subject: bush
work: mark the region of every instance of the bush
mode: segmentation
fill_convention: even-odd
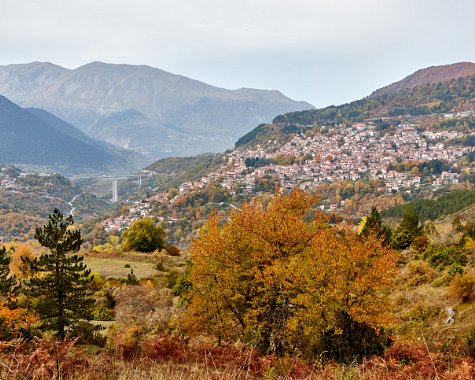
[[[418,286],[422,284],[426,283],[434,279],[436,275],[435,271],[430,267],[428,263],[422,260],[416,260],[410,262],[407,266],[407,275],[405,276],[406,282],[408,286]]]
[[[467,348],[467,352],[471,357],[475,359],[475,327],[473,327],[469,332],[466,339]]]
[[[108,308],[104,305],[100,305],[94,309],[92,315],[93,315],[93,319],[97,321],[112,321],[114,318],[114,310]]]
[[[407,230],[403,230],[398,232],[397,232],[393,235],[392,244],[393,248],[400,250],[406,249],[407,248],[411,245],[415,238],[413,234],[409,231]]]
[[[443,270],[444,268],[453,264],[458,264],[463,267],[468,261],[466,253],[464,248],[459,247],[455,245],[445,246],[439,246],[429,245],[423,254],[423,258],[433,267],[439,270]]]
[[[328,331],[323,335],[321,351],[324,358],[330,359],[334,359],[340,362],[349,363],[363,358],[375,355],[382,355],[385,349],[392,345],[392,340],[386,335],[382,329],[378,331],[364,323],[352,320],[348,315],[343,314],[339,317],[340,321],[339,325],[343,327],[341,331],[337,332],[332,330]]]
[[[161,226],[157,226],[151,218],[144,218],[133,222],[128,230],[123,233],[124,244],[122,248],[126,251],[152,252],[163,247],[164,241],[164,231]]]
[[[177,271],[173,270],[174,271],[170,271],[167,276],[167,288],[172,289],[173,289],[177,281],[181,276]]]
[[[173,296],[170,289],[158,289],[154,287],[150,280],[143,284],[134,286],[126,286],[117,290],[114,295],[117,302],[115,310],[115,318],[117,322],[125,326],[138,326],[146,332],[155,331],[163,332],[169,330],[169,325],[177,312],[173,302]]]
[[[104,329],[104,327],[100,325],[93,325],[89,323],[84,321],[80,321],[77,325],[74,326],[70,334],[71,335],[79,338],[77,342],[79,344],[90,344],[95,345],[100,347],[104,347],[106,343],[106,337],[102,335],[99,331]]]
[[[464,274],[457,274],[451,281],[449,290],[449,294],[454,297],[461,300],[464,303],[469,302],[475,300],[475,273],[473,270],[468,273]]]
[[[165,244],[164,249],[170,256],[180,256],[181,252],[180,251],[176,246],[172,245],[166,245]]]

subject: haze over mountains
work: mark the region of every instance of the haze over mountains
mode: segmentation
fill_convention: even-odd
[[[133,165],[136,155],[130,152],[103,142],[96,141],[64,121],[41,109],[23,109],[9,100],[0,95],[0,163],[11,163],[31,167],[51,169],[64,174],[83,173],[96,173],[127,172],[138,168]]]
[[[277,91],[246,89],[228,90],[211,86],[204,83],[147,66],[118,65],[95,62],[71,70],[49,63],[35,62],[26,64],[0,66],[0,93],[23,107],[32,107],[45,109],[83,131],[93,138],[145,153],[149,153],[151,158],[222,151],[232,146],[235,140],[262,122],[269,122],[277,115],[285,112],[314,108],[309,103],[293,101]]]

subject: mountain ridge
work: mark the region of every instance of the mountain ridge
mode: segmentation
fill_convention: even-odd
[[[48,167],[63,173],[80,172],[91,172],[107,173],[118,164],[124,170],[131,170],[131,163],[127,162],[128,154],[121,152],[116,147],[109,147],[104,143],[97,142],[76,129],[71,125],[40,109],[26,109],[20,107],[5,97],[0,95],[0,139],[1,143],[0,156],[0,162],[11,164],[18,164],[42,167]]]
[[[427,84],[434,84],[440,82],[445,82],[454,79],[473,76],[475,75],[475,63],[469,62],[458,62],[452,64],[432,66],[426,68],[420,69],[413,73],[398,81],[374,91],[369,97],[374,97],[390,93],[398,92],[402,90],[414,88],[414,87]]]
[[[292,100],[276,90],[239,89],[231,90],[212,86],[200,81],[144,65],[110,64],[96,61],[71,70],[49,63],[38,62],[0,66],[0,92],[21,106],[45,109],[80,129],[91,137],[124,147],[150,153],[153,159],[172,155],[194,154],[221,151],[232,146],[234,141],[260,123],[272,120],[275,115],[288,111],[313,108],[311,104]]]

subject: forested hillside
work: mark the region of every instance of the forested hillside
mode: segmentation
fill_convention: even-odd
[[[310,125],[323,123],[332,124],[361,121],[368,118],[375,118],[408,115],[415,116],[436,113],[456,112],[466,110],[471,110],[475,96],[475,76],[463,78],[453,79],[448,81],[422,85],[396,92],[391,92],[380,95],[369,97],[339,106],[332,106],[321,109],[288,113],[277,117],[272,122],[279,123]]]
[[[44,221],[53,208],[57,208],[68,214],[74,208],[74,216],[79,223],[94,219],[111,211],[111,206],[91,194],[85,193],[77,187],[72,185],[69,180],[58,174],[26,174],[13,167],[0,164],[0,239],[9,241],[14,239],[22,241],[33,238],[35,226],[40,221]],[[74,197],[74,204],[70,204]]]

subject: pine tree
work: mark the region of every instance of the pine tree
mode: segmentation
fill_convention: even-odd
[[[10,296],[14,293],[16,286],[16,278],[10,275],[10,270],[9,265],[10,267],[11,258],[9,253],[4,246],[0,248],[0,298],[5,298]]]
[[[65,221],[59,210],[55,209],[49,216],[48,224],[36,229],[35,237],[41,245],[49,249],[48,253],[42,254],[39,258],[32,260],[26,260],[35,274],[26,284],[26,294],[37,299],[35,308],[41,318],[41,327],[45,330],[52,330],[61,339],[65,337],[68,332],[74,332],[75,328],[84,328],[84,320],[91,320],[90,312],[94,302],[86,286],[90,280],[90,271],[83,262],[83,257],[72,253],[78,252],[83,241],[79,230],[72,227],[74,222],[72,216],[67,217]]]
[[[422,235],[423,230],[421,226],[419,226],[419,217],[412,204],[409,204],[406,208],[406,210],[402,220],[398,227],[396,228],[392,243],[393,247],[397,249],[405,249],[409,247],[413,242],[416,238]]]
[[[401,231],[406,230],[413,234],[416,237],[422,235],[422,227],[419,226],[419,217],[413,205],[409,204],[406,208],[405,213],[401,222],[397,229]]]
[[[385,225],[383,225],[382,220],[379,213],[376,208],[377,207],[372,207],[370,215],[366,218],[365,223],[362,230],[360,235],[363,237],[366,237],[370,235],[373,235],[382,241],[385,245],[389,244],[391,237],[391,231],[389,227]]]

